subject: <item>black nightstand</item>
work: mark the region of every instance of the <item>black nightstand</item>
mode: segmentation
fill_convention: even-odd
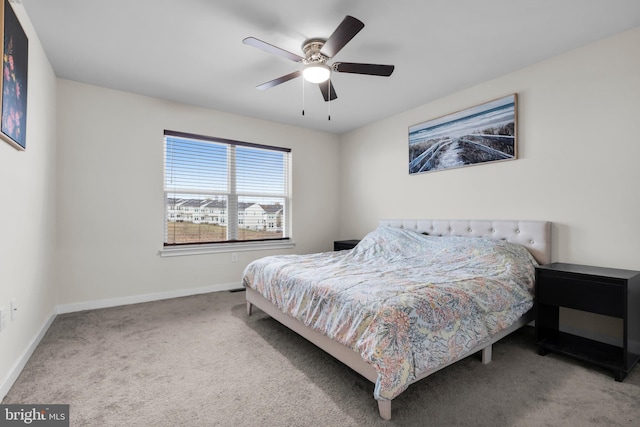
[[[536,267],[536,334],[539,354],[544,355],[551,351],[571,356],[614,371],[615,381],[622,381],[640,358],[640,349],[636,348],[631,349],[629,344],[633,343],[636,347],[640,346],[640,272],[635,271],[562,263],[554,263]],[[559,331],[559,306],[620,318],[623,322],[623,341],[620,347]]]
[[[343,240],[339,241],[334,241],[334,251],[338,251],[351,249],[355,247],[360,241],[361,240]]]

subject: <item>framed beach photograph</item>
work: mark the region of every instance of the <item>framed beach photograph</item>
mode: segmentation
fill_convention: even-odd
[[[28,68],[28,39],[13,9],[8,0],[1,0],[2,4],[0,12],[0,21],[2,25],[2,58],[3,74],[0,85],[1,102],[0,137],[19,150],[26,150],[26,142],[27,98]]]
[[[517,93],[501,98],[454,113],[418,124],[409,127],[408,137],[409,141],[409,175],[487,163],[517,159]]]

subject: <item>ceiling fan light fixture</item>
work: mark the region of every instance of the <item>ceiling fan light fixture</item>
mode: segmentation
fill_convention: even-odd
[[[303,70],[303,76],[305,80],[311,83],[322,83],[328,80],[330,76],[331,72],[330,67],[322,63],[308,64]]]

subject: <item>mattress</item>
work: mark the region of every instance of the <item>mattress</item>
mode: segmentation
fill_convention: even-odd
[[[511,325],[533,306],[535,268],[537,263],[526,248],[517,244],[474,237],[435,237],[400,228],[380,227],[370,233],[352,250],[304,255],[281,255],[262,258],[248,265],[243,276],[244,285],[255,290],[284,313],[299,320],[310,328],[350,348],[375,369],[378,375],[374,391],[377,400],[392,400],[422,373],[446,365]]]

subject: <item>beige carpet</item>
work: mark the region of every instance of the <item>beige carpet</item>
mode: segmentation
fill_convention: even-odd
[[[552,354],[544,357],[537,355],[533,328],[524,328],[494,346],[492,364],[484,365],[475,357],[465,359],[412,386],[393,402],[393,420],[386,422],[378,417],[372,384],[306,341],[257,310],[248,318],[245,313],[244,292],[223,292],[176,299],[62,315],[57,318],[13,387],[2,403],[70,403],[71,426],[453,426],[640,426],[640,368],[635,368],[623,383],[615,382],[609,372]]]

